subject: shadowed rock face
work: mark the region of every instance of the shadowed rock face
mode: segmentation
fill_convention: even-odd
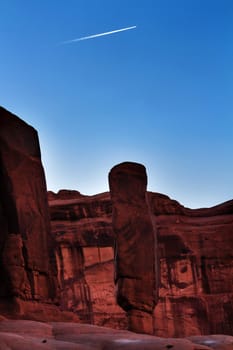
[[[50,230],[50,223],[47,199],[46,183],[42,165],[38,138],[37,133],[33,128],[17,117],[0,107],[0,225],[1,229],[0,242],[0,303],[6,304],[6,300],[14,300],[18,298],[23,301],[38,301],[47,302],[55,300],[57,291],[55,276],[56,271],[53,259]]]
[[[117,289],[117,300],[120,306],[127,312],[129,319],[129,329],[138,332],[153,333],[152,313],[158,300],[158,263],[157,240],[155,228],[153,224],[149,208],[147,204],[146,195],[147,177],[145,169],[141,164],[127,162],[118,165],[113,168],[109,175],[110,192],[113,208],[113,228],[116,240],[115,247],[115,261],[116,267],[115,281]]]

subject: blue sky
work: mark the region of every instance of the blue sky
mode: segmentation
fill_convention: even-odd
[[[85,194],[94,194],[108,190],[107,174],[113,165],[126,160],[137,161],[147,166],[149,190],[166,194],[189,207],[204,207],[213,205],[233,198],[233,98],[233,0],[117,0],[69,0],[65,1],[41,0],[0,0],[0,36],[1,48],[0,71],[0,104],[21,117],[39,131],[43,161],[46,173],[48,189],[56,191],[62,188],[76,189]],[[59,46],[63,41],[135,25],[135,29],[98,38]]]

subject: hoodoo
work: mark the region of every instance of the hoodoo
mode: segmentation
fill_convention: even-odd
[[[117,286],[117,300],[119,304],[127,313],[129,324],[129,329],[136,332],[141,332],[153,334],[153,327],[152,316],[154,308],[158,300],[158,275],[159,271],[157,249],[157,240],[155,227],[152,221],[151,214],[147,202],[147,195],[146,191],[147,183],[147,177],[145,167],[140,164],[129,162],[125,162],[114,167],[110,172],[109,177],[110,191],[113,208],[113,229],[115,233],[116,244],[115,245],[116,268],[115,275],[115,282]]]

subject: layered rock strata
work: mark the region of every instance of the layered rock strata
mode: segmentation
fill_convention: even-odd
[[[63,310],[72,311],[80,316],[81,321],[118,328],[132,327],[132,318],[127,305],[127,314],[116,304],[114,280],[114,236],[112,222],[112,204],[109,193],[92,196],[84,196],[76,191],[63,191],[57,194],[49,193],[52,228],[51,236],[44,173],[40,157],[40,151],[37,133],[34,129],[18,118],[0,107],[0,309],[0,313],[13,317],[24,317],[44,320],[79,319],[68,313],[61,314],[55,305],[58,301],[57,296],[61,296]],[[166,196],[156,193],[147,193],[145,208],[141,205],[140,212],[148,211],[149,206],[153,225],[157,227],[161,277],[160,298],[153,314],[154,326],[153,331],[156,335],[177,337],[213,333],[233,334],[232,314],[233,310],[233,200],[212,208],[193,210],[188,209]],[[154,307],[150,297],[146,302],[147,312],[142,314],[141,305],[139,310],[142,317],[140,331],[144,329],[144,320]],[[121,304],[134,306],[134,301],[119,297]],[[61,287],[59,294],[57,284]]]
[[[159,301],[154,312],[154,334],[161,336],[185,336],[201,334],[214,334],[218,333],[233,334],[233,325],[232,321],[233,305],[233,200],[212,208],[192,210],[184,207],[177,202],[164,195],[157,193],[148,192],[148,202],[155,220],[157,230],[161,280]],[[81,312],[83,319],[98,325],[105,325],[116,328],[128,328],[128,319],[126,313],[116,304],[114,281],[114,235],[112,227],[112,205],[109,193],[92,196],[83,196],[78,193],[63,192],[61,198],[59,193],[55,194],[50,193],[50,203],[52,231],[56,239],[57,245],[56,250],[59,263],[59,273],[63,296],[64,307],[77,313]],[[82,270],[82,278],[74,272],[69,276],[67,271],[75,271],[78,265]],[[83,257],[77,266],[76,251]],[[68,249],[70,259],[64,258]],[[89,290],[86,294],[80,291],[85,288]]]
[[[114,273],[113,255],[114,241],[111,221],[112,211],[108,193],[89,197],[68,191],[63,191],[56,195],[50,192],[49,197],[51,216],[52,231],[56,239],[56,257],[58,269],[58,279],[61,290],[61,305],[63,309],[73,311],[77,313],[82,321],[85,322],[103,326],[110,326],[116,328],[127,328],[125,313],[117,304],[115,300]]]
[[[14,312],[23,313],[23,309],[31,308],[32,312],[36,310],[34,302],[55,303],[57,296],[56,267],[54,257],[52,239],[50,231],[50,222],[45,178],[41,160],[40,150],[37,132],[33,128],[17,117],[0,107],[0,226],[1,230],[0,243],[0,311],[5,312]]]
[[[159,270],[158,261],[157,238],[156,231],[147,202],[147,196],[146,192],[147,182],[147,177],[145,167],[141,164],[126,162],[116,166],[109,172],[109,180],[111,199],[113,207],[113,212],[112,223],[115,236],[115,279],[117,294],[117,302],[127,313],[129,325],[129,329],[136,332],[153,334],[153,320],[152,316],[154,308],[158,301],[159,280],[158,277]]]

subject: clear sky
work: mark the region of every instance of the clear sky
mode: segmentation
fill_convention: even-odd
[[[227,0],[24,0],[0,0],[0,39],[1,47],[0,70],[0,104],[16,114],[35,127],[39,132],[43,161],[46,173],[48,189],[55,191],[62,188],[76,189],[85,194],[94,194],[108,190],[107,175],[112,166],[126,160],[140,162],[146,166],[149,180],[148,189],[166,194],[191,208],[211,206],[233,198],[233,0]],[[93,39],[60,45],[64,41],[132,26],[135,25],[135,29]]]

